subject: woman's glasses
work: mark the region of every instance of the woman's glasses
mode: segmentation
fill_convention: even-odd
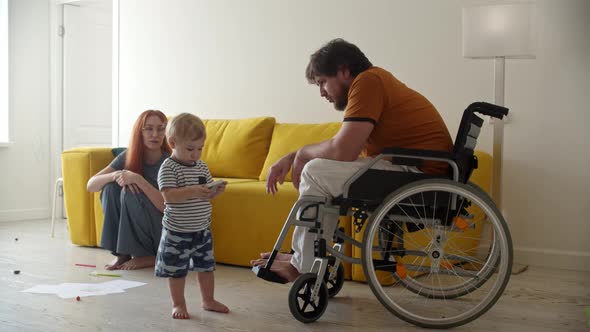
[[[165,134],[164,133],[167,127],[163,126],[156,127],[150,126],[144,126],[142,129],[143,132],[150,135],[156,133],[159,135]]]

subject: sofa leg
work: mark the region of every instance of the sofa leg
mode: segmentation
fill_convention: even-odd
[[[54,188],[53,202],[52,207],[51,228],[51,232],[50,234],[51,238],[54,238],[55,221],[56,217],[56,206],[58,199],[59,189],[64,187],[63,186],[63,178],[59,177],[56,181]],[[63,192],[63,188],[62,191],[60,192]]]

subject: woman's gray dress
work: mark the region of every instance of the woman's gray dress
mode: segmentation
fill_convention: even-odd
[[[121,254],[135,256],[156,256],[161,235],[163,214],[154,206],[144,193],[135,194],[127,190],[123,190],[116,182],[111,182],[103,187],[100,198],[104,214],[104,219],[100,247],[110,250],[115,255]],[[170,156],[165,152],[161,159],[154,165],[143,164],[143,175],[146,180],[157,189],[157,175],[162,162]],[[122,152],[114,159],[109,166],[120,171],[124,168],[126,152]]]

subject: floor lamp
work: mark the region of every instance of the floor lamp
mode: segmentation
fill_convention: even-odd
[[[534,12],[534,5],[527,3],[514,4],[478,6],[463,8],[462,20],[463,44],[463,56],[467,58],[480,58],[495,59],[494,84],[494,103],[504,107],[504,86],[505,58],[534,58],[535,25]],[[493,157],[492,180],[492,198],[501,210],[502,182],[502,163],[504,128],[504,120],[493,119]]]

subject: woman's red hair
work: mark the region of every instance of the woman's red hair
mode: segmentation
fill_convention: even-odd
[[[133,127],[126,155],[125,169],[141,175],[143,176],[143,165],[145,145],[144,146],[142,131],[148,117],[153,116],[157,116],[165,125],[168,121],[165,115],[160,110],[147,110],[140,114]],[[163,152],[171,153],[171,149],[166,139],[164,139],[161,148]]]

